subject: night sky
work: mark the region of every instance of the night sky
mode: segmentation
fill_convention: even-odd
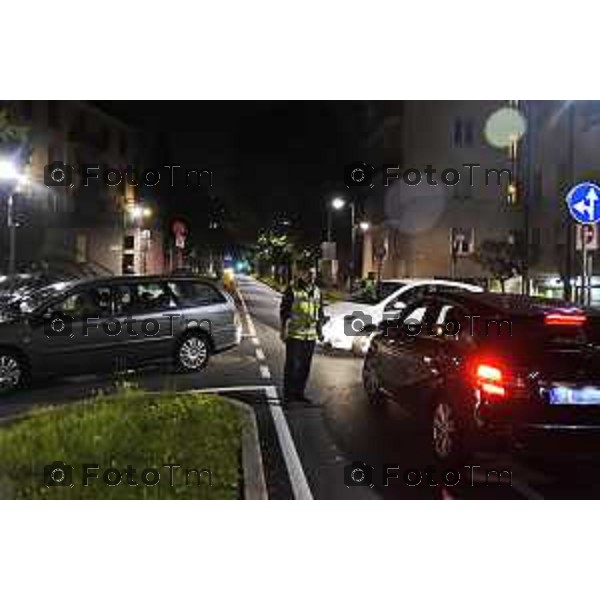
[[[98,103],[104,110],[117,116],[155,141],[159,159],[192,168],[210,168],[213,172],[213,187],[208,194],[225,205],[230,216],[229,225],[236,240],[245,243],[253,241],[258,230],[269,225],[272,219],[281,216],[291,218],[295,228],[314,241],[320,240],[325,223],[324,203],[336,194],[344,192],[343,169],[345,164],[361,158],[361,148],[365,141],[362,126],[365,105],[360,102],[244,101],[115,101]],[[204,221],[205,206],[202,199],[193,197],[193,189],[176,189],[161,192],[161,203],[168,214],[179,214],[188,220],[192,228]]]

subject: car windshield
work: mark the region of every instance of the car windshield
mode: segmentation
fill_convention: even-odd
[[[27,314],[33,312],[44,303],[67,288],[68,284],[65,282],[58,282],[33,290],[29,291],[22,296],[13,299],[9,306],[13,309],[16,309]]]
[[[372,305],[379,303],[400,288],[404,284],[397,282],[383,281],[371,288],[367,286],[363,287],[351,295],[351,300],[355,302]]]

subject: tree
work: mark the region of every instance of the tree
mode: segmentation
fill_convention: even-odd
[[[290,266],[294,255],[294,245],[287,234],[282,234],[270,230],[260,234],[258,240],[257,258],[260,265],[267,265],[274,268],[275,279],[280,283],[284,283],[287,276],[282,273],[283,270],[289,273]]]
[[[27,145],[29,136],[29,127],[18,124],[17,118],[8,109],[0,109],[0,145],[14,148],[18,150],[24,146]],[[29,156],[27,152],[22,154]]]
[[[475,255],[475,260],[485,269],[490,272],[491,276],[500,281],[502,292],[505,292],[505,282],[512,277],[523,274],[525,258],[522,244],[518,239],[513,241],[499,240],[484,240]]]

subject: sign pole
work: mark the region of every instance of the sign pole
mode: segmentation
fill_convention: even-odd
[[[580,227],[581,240],[582,260],[581,292],[580,297],[581,304],[586,304],[586,300],[587,292],[586,294],[587,280],[587,228],[585,224]]]
[[[588,256],[587,260],[588,280],[588,287],[587,306],[591,306],[592,302],[592,288],[593,266],[593,253]]]

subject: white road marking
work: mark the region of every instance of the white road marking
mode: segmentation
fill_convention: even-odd
[[[295,499],[300,500],[312,500],[313,497],[305,475],[303,469],[302,465],[292,438],[285,415],[280,405],[270,403],[269,406],[273,419],[292,487]],[[267,398],[274,400],[278,399],[278,395],[275,386],[271,386],[267,388]]]
[[[253,322],[251,318],[245,301],[240,291],[236,288],[237,295],[240,299],[240,302],[242,306],[242,311],[246,321],[248,332],[251,337],[256,337],[256,330]]]
[[[277,390],[275,386],[266,386],[266,397],[273,402],[269,402],[269,407],[291,484],[294,498],[300,500],[312,500],[313,497],[309,486],[284,413],[280,405],[273,401],[279,401]],[[254,333],[258,340],[253,322],[244,299],[240,291],[236,289],[249,330]],[[270,379],[272,374],[266,365],[260,365],[261,376]]]
[[[265,355],[263,350],[260,347],[255,349],[256,358],[260,361],[265,361],[266,359]]]

